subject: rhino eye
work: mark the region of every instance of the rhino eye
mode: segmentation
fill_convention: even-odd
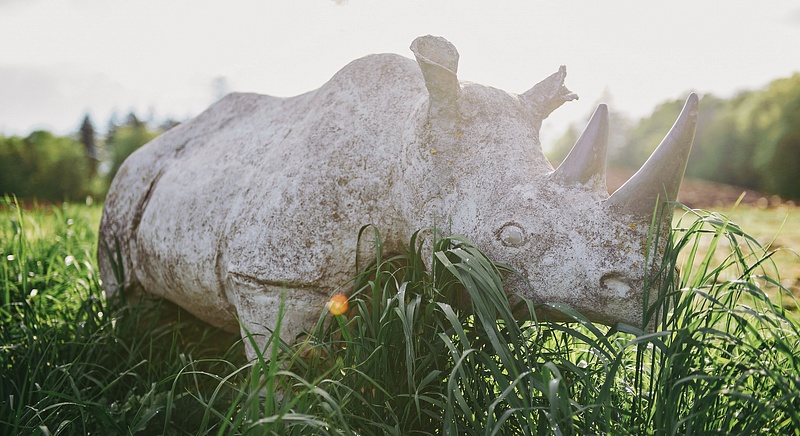
[[[502,244],[509,247],[520,247],[526,242],[526,238],[524,229],[516,223],[507,223],[495,232],[495,234]]]

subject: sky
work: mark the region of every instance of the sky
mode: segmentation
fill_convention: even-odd
[[[226,91],[254,92],[286,97],[316,89],[350,61],[372,53],[394,53],[414,58],[408,47],[416,36],[431,34],[448,38],[460,52],[459,79],[522,93],[566,64],[566,86],[581,98],[558,108],[542,126],[542,143],[556,140],[570,123],[582,123],[601,101],[634,119],[647,116],[655,106],[669,99],[684,98],[691,92],[729,97],[742,90],[758,89],[773,80],[800,72],[800,4],[795,0],[706,0],[638,1],[439,0],[0,0],[0,135],[25,135],[38,128],[62,134],[75,133],[87,112],[99,130],[103,131],[113,113],[121,120],[132,110],[141,118],[185,120],[201,112]]]

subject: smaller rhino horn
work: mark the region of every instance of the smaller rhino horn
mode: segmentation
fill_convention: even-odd
[[[656,207],[656,201],[675,201],[681,184],[694,138],[697,120],[698,96],[693,92],[688,98],[682,111],[672,128],[657,148],[640,169],[608,199],[609,204],[625,212],[642,217],[651,216]],[[672,213],[664,215],[671,217]]]
[[[607,195],[606,176],[606,156],[608,140],[609,123],[608,107],[604,104],[600,104],[597,108],[584,131],[560,166],[553,174],[553,178],[565,185],[583,185],[590,189]]]
[[[556,109],[566,102],[579,99],[577,95],[569,90],[564,84],[567,72],[566,67],[562,65],[559,70],[537,84],[532,88],[522,94],[521,98],[532,108],[534,116],[534,120],[539,123],[546,118]]]

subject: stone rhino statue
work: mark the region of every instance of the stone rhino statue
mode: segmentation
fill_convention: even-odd
[[[226,96],[197,117],[168,131],[129,156],[110,186],[101,223],[100,272],[107,294],[127,289],[168,298],[209,324],[235,331],[241,327],[266,335],[275,325],[282,292],[286,299],[281,336],[288,342],[315,323],[335,289],[354,277],[358,229],[373,223],[384,235],[386,251],[400,248],[415,230],[437,224],[455,234],[463,234],[493,259],[515,267],[530,284],[509,279],[507,290],[512,299],[519,295],[538,301],[566,303],[597,323],[643,323],[644,279],[660,261],[660,251],[647,240],[657,201],[675,201],[694,136],[698,98],[693,93],[671,131],[643,167],[613,195],[608,195],[604,177],[609,111],[601,104],[567,158],[555,171],[541,150],[538,132],[543,119],[564,102],[578,98],[564,86],[565,67],[521,95],[457,80],[457,49],[442,37],[422,36],[410,45],[417,62],[394,54],[371,55],[351,62],[319,89],[288,99],[240,92]],[[112,265],[117,252],[125,272],[124,283],[118,283]],[[669,228],[672,208],[661,216],[663,229]]]

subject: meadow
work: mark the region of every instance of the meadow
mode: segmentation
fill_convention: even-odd
[[[659,276],[659,298],[645,323],[657,326],[652,333],[628,324],[609,327],[593,324],[567,306],[550,305],[575,322],[558,324],[536,317],[532,303],[511,309],[502,289],[505,266],[493,263],[467,241],[457,237],[436,239],[427,271],[417,234],[412,237],[404,254],[383,258],[379,231],[367,226],[360,235],[376,244],[374,258],[348,286],[354,290],[346,312],[323,323],[326,314],[302,342],[290,346],[272,338],[256,361],[245,360],[242,339],[204,325],[167,302],[108,301],[102,291],[97,271],[96,244],[101,207],[71,204],[21,208],[8,198],[0,207],[0,424],[4,434],[596,434],[800,434],[800,325],[793,293],[800,278],[800,261],[791,248],[800,246],[800,217],[796,209],[767,210],[741,205],[724,214],[679,209]],[[465,291],[472,298],[472,310],[459,310],[451,302]],[[526,310],[533,321],[519,322],[510,313]]]
[[[767,208],[750,206],[731,208],[727,215],[744,229],[764,247],[771,253],[770,260],[776,264],[776,272],[780,274],[776,277],[784,287],[790,289],[795,296],[800,296],[800,257],[797,252],[800,248],[800,207],[783,205],[775,208]],[[796,311],[797,307],[793,299],[787,299],[782,302],[790,310]]]

